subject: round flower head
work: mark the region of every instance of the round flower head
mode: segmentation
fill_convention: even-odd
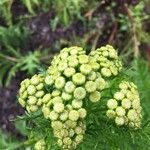
[[[95,82],[91,81],[87,81],[85,84],[85,88],[87,92],[91,92],[90,93],[95,91],[97,87]]]
[[[71,93],[75,90],[75,86],[72,81],[68,81],[65,85],[65,91],[69,93]]]
[[[45,83],[48,85],[52,85],[54,82],[54,80],[52,76],[48,75],[45,77]]]
[[[131,106],[131,101],[129,99],[125,98],[124,100],[123,98],[121,105],[122,103],[122,107],[126,108],[124,109],[129,109]]]
[[[37,98],[33,96],[30,96],[28,100],[27,99],[27,103],[30,105],[32,105],[36,104],[37,100]]]
[[[40,139],[42,140],[37,141],[34,146],[34,149],[37,150],[46,150],[46,144],[44,140],[45,139]]]
[[[63,111],[60,115],[60,120],[65,121],[67,120],[68,116],[68,112],[67,111]]]
[[[45,103],[49,102],[51,99],[51,94],[45,94],[43,97],[42,102]]]
[[[64,72],[64,74],[66,77],[70,77],[74,75],[76,71],[75,70],[74,68],[70,67],[68,68],[66,68]]]
[[[86,78],[85,77],[84,75],[80,73],[77,73],[73,75],[72,79],[74,83],[74,84],[79,85],[83,85],[81,84],[85,83]]]
[[[81,64],[83,64],[88,63],[89,59],[90,58],[86,55],[79,55],[78,57],[80,65]]]
[[[80,99],[78,100],[82,99],[81,100],[85,98],[86,94],[86,90],[85,89],[81,87],[77,87],[74,91],[74,95],[75,99]]]
[[[62,92],[62,95],[61,95],[63,99],[63,100],[68,101],[72,99],[72,95],[65,92]]]
[[[118,126],[124,125],[125,123],[125,121],[123,117],[116,117],[115,122]]]
[[[119,116],[125,116],[125,112],[124,108],[123,108],[120,106],[119,105],[116,109],[116,114]]]
[[[65,80],[64,77],[58,77],[55,81],[55,86],[58,90],[59,89],[63,88],[65,84]]]
[[[84,108],[81,108],[78,110],[79,114],[80,119],[81,118],[85,118],[87,114],[87,112]]]
[[[27,89],[28,94],[31,95],[35,94],[36,90],[36,87],[33,85],[29,85]]]
[[[73,121],[77,121],[79,119],[79,115],[78,111],[74,110],[71,110],[69,113],[69,119]]]
[[[99,101],[101,97],[100,92],[96,91],[95,91],[91,93],[89,97],[90,101],[93,102],[98,102]]]
[[[102,78],[98,78],[95,80],[96,86],[96,88],[99,90],[103,90],[106,86],[106,81]]]
[[[78,109],[82,107],[82,101],[76,100],[74,99],[72,102],[72,104],[73,108]]]
[[[68,66],[66,62],[62,61],[64,62],[60,62],[58,65],[58,69],[60,72],[65,70],[67,67]]]
[[[118,102],[114,99],[110,99],[109,101],[108,99],[107,106],[109,109],[113,109],[117,108],[118,104]]]
[[[53,109],[54,107],[54,111],[58,113],[59,113],[63,112],[64,108],[64,104],[60,103],[55,103]]]
[[[37,85],[40,81],[40,79],[38,75],[34,75],[30,80],[31,84],[33,85]]]
[[[117,92],[114,94],[114,98],[117,100],[122,100],[124,98],[124,94],[121,92]]]
[[[91,71],[89,75],[87,76],[88,80],[91,80],[92,81],[96,79],[96,72],[92,71]]]
[[[54,128],[56,130],[61,130],[63,126],[62,122],[60,121],[52,121],[51,124],[52,128]]]
[[[59,114],[54,111],[51,111],[49,115],[49,117],[52,121],[57,120],[59,115],[57,115]]]
[[[101,72],[104,77],[110,77],[111,75],[111,71],[107,68],[103,68],[102,67]]]
[[[113,110],[107,110],[106,114],[108,118],[112,119],[116,117],[116,112]]]
[[[92,70],[90,65],[88,64],[82,64],[80,67],[81,74],[82,73],[86,75],[90,73],[91,71]]]

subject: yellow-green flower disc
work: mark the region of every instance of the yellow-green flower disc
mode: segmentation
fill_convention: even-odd
[[[73,75],[72,80],[74,83],[74,84],[79,85],[80,85],[84,84],[86,79],[84,75],[80,73],[77,73]]]
[[[42,90],[44,86],[44,84],[43,83],[39,83],[36,87],[37,90]]]
[[[121,103],[123,108],[128,109],[131,107],[131,101],[129,100],[130,99],[124,98]]]
[[[96,62],[91,62],[90,64],[92,69],[96,70],[97,71],[100,67],[100,65]]]
[[[110,69],[106,68],[102,68],[101,71],[102,75],[106,77],[110,77],[112,75]]]
[[[75,100],[75,98],[72,102],[72,104],[73,108],[78,109],[82,107],[83,102],[78,100]]]
[[[79,62],[78,63],[78,59],[74,58],[75,59],[69,60],[68,65],[68,66],[73,67],[74,67],[78,66]]]
[[[49,108],[44,105],[42,108],[42,111],[45,118],[48,119],[49,118],[50,110]]]
[[[71,93],[74,92],[75,88],[75,86],[73,82],[72,81],[68,81],[65,85],[65,90],[67,93]]]
[[[36,92],[36,87],[33,85],[29,85],[27,89],[28,94],[31,95],[35,94]]]
[[[39,98],[43,97],[44,93],[45,94],[43,90],[39,90],[41,91],[37,91],[35,95],[38,99]]]
[[[117,115],[123,117],[121,116],[125,116],[126,111],[125,110],[123,107],[119,106],[116,108],[116,113]]]
[[[140,101],[136,99],[132,101],[132,105],[133,109],[139,109],[140,107]]]
[[[63,99],[63,100],[68,101],[72,99],[72,95],[68,93],[64,92],[62,92],[62,95],[61,95]]]
[[[29,79],[25,79],[24,82],[24,83],[26,87],[27,88],[30,84],[30,80]]]
[[[51,95],[54,97],[59,96],[61,93],[61,91],[56,89],[52,91]]]
[[[53,121],[52,120],[51,125],[54,130],[61,130],[63,126],[63,123],[60,121]]]
[[[116,117],[116,112],[113,110],[107,110],[106,114],[108,118],[113,119]]]
[[[77,111],[79,112],[79,117],[82,118],[82,119],[86,117],[87,113],[87,111],[83,108],[81,108]]]
[[[76,73],[74,72],[76,72],[74,68],[70,67],[69,67],[64,70],[64,74],[66,77],[70,77]]]
[[[125,95],[121,92],[117,92],[114,94],[114,98],[117,100],[123,100],[123,99]]]
[[[30,105],[29,108],[31,112],[34,112],[38,110],[38,106],[34,105]]]
[[[49,118],[53,121],[57,120],[59,115],[57,115],[59,114],[54,111],[51,111],[49,115]]]
[[[89,56],[85,55],[79,55],[78,58],[80,64],[83,64],[88,63],[89,59]]]
[[[107,101],[107,106],[109,109],[113,109],[117,108],[118,104],[118,103],[115,99],[111,99]]]
[[[19,92],[20,94],[24,92],[26,89],[25,85],[23,84],[22,84],[19,90]]]
[[[47,75],[45,78],[45,83],[48,85],[52,85],[54,82],[53,76],[51,75]]]
[[[79,115],[78,111],[74,110],[71,110],[69,113],[69,119],[73,121],[77,121],[79,119]]]
[[[25,107],[26,103],[22,98],[19,98],[18,100],[21,106],[24,107]]]
[[[68,112],[67,111],[63,111],[60,115],[60,120],[65,121],[68,119]]]
[[[29,96],[29,100],[28,98],[27,102],[29,105],[33,105],[36,104],[37,100],[37,98],[33,96]]]
[[[55,81],[55,87],[58,89],[60,89],[64,87],[65,83],[65,78],[63,77],[58,77]]]
[[[138,119],[138,115],[136,111],[137,110],[132,109],[131,108],[128,112],[127,116],[129,120],[134,121]]]
[[[102,90],[105,89],[106,85],[106,81],[102,78],[100,77],[95,80],[96,86],[96,87],[98,90]]]
[[[88,74],[87,79],[92,81],[96,79],[96,73],[97,72],[91,71],[89,75]]]
[[[90,73],[92,69],[90,65],[88,64],[82,64],[80,67],[80,69],[81,73],[82,73],[86,75]]]
[[[89,98],[91,102],[98,102],[100,100],[101,96],[100,92],[96,91],[95,91],[91,93],[90,94]]]
[[[118,126],[121,126],[125,124],[125,120],[124,117],[116,117],[115,122]]]
[[[67,137],[63,139],[63,143],[68,146],[69,145],[73,144],[72,143],[72,142],[71,138]]]
[[[75,127],[75,133],[78,134],[82,134],[83,130],[80,126],[76,126],[78,127]]]
[[[45,94],[43,97],[42,102],[45,103],[49,102],[51,99],[51,94]]]
[[[42,140],[37,141],[35,145],[34,146],[34,150],[46,150],[46,144],[44,140],[45,139],[40,139]]]
[[[63,99],[62,101],[62,97],[58,96],[57,96],[53,98],[52,101],[53,104],[58,103],[62,103]]]
[[[75,117],[75,120],[72,120],[69,118],[71,120],[66,120],[65,125],[69,128],[75,128],[77,124],[76,119],[78,117]],[[75,115],[78,116],[78,114]],[[74,111],[72,113],[75,111],[71,110],[72,111]],[[72,118],[74,119],[74,117]]]
[[[38,75],[34,75],[30,80],[31,84],[36,85],[40,82],[40,77]]]
[[[22,99],[26,99],[28,96],[28,92],[26,91],[24,91],[21,96]]]
[[[91,81],[87,81],[85,84],[85,87],[86,91],[90,93],[96,91],[96,89],[97,87],[95,82]]]
[[[85,98],[86,94],[86,90],[85,89],[81,87],[77,87],[74,91],[74,95],[75,99],[77,99],[81,100]]]
[[[75,140],[77,143],[78,144],[82,142],[83,140],[83,135],[82,134],[78,134],[75,138]]]
[[[64,71],[67,67],[67,65],[68,67],[67,62],[60,62],[58,65],[58,70],[60,71]]]
[[[67,59],[68,55],[69,55],[68,52],[65,51],[60,53],[60,57],[63,59]]]
[[[62,103],[54,103],[54,107],[53,108],[55,112],[60,113],[64,111],[64,104]]]

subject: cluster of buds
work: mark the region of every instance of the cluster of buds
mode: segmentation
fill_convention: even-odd
[[[110,119],[114,119],[116,124],[119,126],[124,125],[128,125],[128,126],[133,128],[136,129],[140,128],[141,122],[141,108],[139,94],[137,90],[137,89],[136,85],[132,82],[122,81],[119,85],[119,91],[118,91],[115,93],[114,94],[113,99],[108,100],[107,102],[108,112],[107,110],[107,115]]]
[[[19,103],[23,106],[21,107],[25,107],[28,112],[33,112],[37,111],[40,106],[41,108],[42,103],[42,99],[45,94],[44,89],[43,91],[44,87],[44,80],[43,76],[39,74],[40,75],[35,75],[30,79],[26,79],[21,82],[21,86],[19,92],[19,100],[18,98]]]
[[[107,45],[106,47],[102,47],[93,51],[88,55],[84,49],[80,47],[75,47],[65,48],[61,50],[59,55],[55,56],[51,63],[51,66],[47,70],[46,75],[35,75],[30,79],[26,79],[21,83],[21,87],[19,93],[19,101],[22,106],[26,108],[28,112],[32,112],[36,111],[40,107],[42,111],[45,118],[51,120],[51,126],[54,131],[54,135],[57,139],[58,145],[64,149],[75,149],[77,145],[81,143],[86,129],[85,118],[87,114],[86,109],[84,107],[85,101],[89,100],[94,103],[99,101],[101,98],[101,91],[107,87],[108,80],[107,82],[108,77],[115,76],[118,74],[122,67],[121,63],[118,58],[116,51],[111,46]]]
[[[36,150],[46,150],[46,144],[44,139],[41,139],[39,140],[35,143],[34,148]]]
[[[103,47],[96,49],[97,50],[91,52],[90,55],[90,56],[94,57],[91,60],[91,62],[95,63],[95,60],[99,66],[99,71],[103,77],[107,77],[114,76],[118,75],[118,74],[121,70],[122,69],[122,65],[121,61],[120,61],[116,51],[112,46],[108,45],[104,46],[101,46]]]

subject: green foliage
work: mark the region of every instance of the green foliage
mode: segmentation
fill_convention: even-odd
[[[13,26],[8,28],[0,27],[0,38],[1,44],[0,63],[0,73],[1,71],[0,78],[0,86],[9,84],[11,79],[15,76],[16,72],[17,72],[20,70],[25,71],[29,74],[33,74],[37,69],[40,63],[39,59],[40,55],[40,52],[36,51],[27,53],[26,55],[21,53],[21,49],[24,47],[27,40],[28,37],[29,39],[29,34],[27,29],[26,28],[22,28]],[[15,40],[14,38],[15,36]]]
[[[2,16],[5,20],[7,25],[10,26],[12,25],[12,19],[11,6],[12,6],[13,0],[1,0],[0,3],[0,14],[2,14]]]
[[[0,130],[0,149],[3,150],[14,150],[16,145],[17,143],[18,145],[18,141],[13,137],[11,137],[11,136],[4,133]]]

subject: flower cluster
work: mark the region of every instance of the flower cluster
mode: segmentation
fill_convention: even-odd
[[[27,111],[30,112],[34,112],[38,110],[38,109],[42,104],[42,99],[45,94],[44,89],[43,91],[44,85],[44,80],[43,76],[39,74],[40,75],[35,75],[30,79],[26,79],[21,82],[21,86],[19,92],[19,98],[18,100],[21,105],[23,106],[21,107],[26,107]]]
[[[115,123],[119,126],[123,125],[127,125],[135,129],[140,128],[141,120],[141,108],[139,94],[137,90],[137,89],[136,85],[132,82],[122,81],[119,85],[119,91],[118,91],[115,93],[114,94],[113,99],[111,99],[107,101],[107,105],[108,109],[107,114],[108,117],[115,120]]]
[[[51,63],[50,67],[47,70],[46,75],[35,75],[30,79],[26,79],[21,83],[21,87],[19,93],[19,101],[22,106],[26,108],[28,112],[32,112],[36,111],[40,107],[42,111],[45,118],[51,120],[51,126],[54,132],[54,136],[58,139],[57,140],[58,145],[64,149],[75,149],[77,145],[81,143],[86,129],[85,118],[87,114],[86,108],[84,107],[85,101],[89,100],[92,102],[98,102],[101,98],[101,91],[107,87],[108,77],[115,76],[118,74],[122,67],[121,63],[118,58],[116,51],[111,46],[107,45],[106,47],[102,47],[93,51],[88,55],[86,53],[84,49],[80,47],[75,47],[65,48],[61,50],[59,55],[55,56]]]
[[[99,66],[99,71],[102,75],[104,77],[109,77],[115,75],[113,76],[119,75],[117,74],[121,71],[122,67],[122,64],[118,57],[116,50],[111,46],[109,45],[105,45],[107,46],[103,46],[100,48],[96,49],[96,51],[92,51],[90,54],[90,56],[94,57],[90,60],[93,61],[95,64],[95,60]]]

